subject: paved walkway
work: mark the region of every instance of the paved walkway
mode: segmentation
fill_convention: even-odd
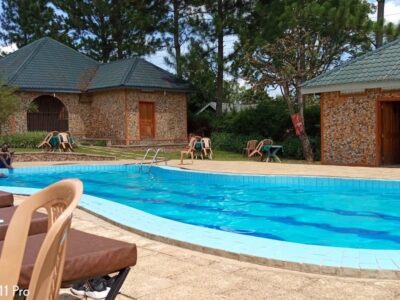
[[[187,158],[181,166],[179,160],[169,160],[168,166],[197,170],[220,172],[242,173],[261,174],[301,175],[316,176],[329,176],[346,177],[365,178],[396,179],[400,180],[400,167],[374,168],[376,167],[357,167],[337,166],[313,164],[305,164],[269,163],[257,161],[227,161],[205,160],[194,160],[193,165]],[[120,160],[116,161],[65,161],[43,162],[18,162],[14,163],[14,167],[25,166],[56,165],[75,164],[125,164],[138,163],[138,160]]]
[[[192,165],[190,160],[184,160],[184,164],[180,165],[178,160],[173,160],[167,163],[170,166],[180,167],[188,169],[221,172],[245,173],[258,174],[272,174],[295,175],[322,176],[352,177],[365,178],[398,179],[400,180],[400,168],[393,168],[357,167],[337,166],[313,164],[298,164],[276,163],[269,163],[257,161],[225,161],[195,160]]]

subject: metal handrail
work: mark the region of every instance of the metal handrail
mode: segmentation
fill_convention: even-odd
[[[160,151],[164,153],[165,155],[165,151],[164,148],[158,148],[154,156],[153,157],[152,161],[149,167],[148,171],[149,173],[153,165],[158,163],[157,159],[158,155],[160,152]],[[165,158],[164,163],[165,161],[165,165],[167,165],[167,161]]]
[[[139,165],[139,170],[141,170],[144,163],[150,151],[157,151],[153,148],[148,148]],[[154,157],[153,158],[154,160]]]
[[[150,164],[149,171],[154,164],[158,164],[158,160],[157,159],[160,152],[163,152],[165,155],[165,149],[163,148],[158,148],[156,151],[155,148],[148,148],[140,163],[139,170],[140,172],[142,169],[142,167],[145,162],[145,160],[147,157],[150,151],[154,151],[155,153],[153,156],[153,157]],[[165,157],[164,161],[166,166],[168,160]]]

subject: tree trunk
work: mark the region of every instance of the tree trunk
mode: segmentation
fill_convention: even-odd
[[[223,87],[224,60],[223,43],[224,43],[223,24],[223,20],[224,16],[223,15],[222,0],[218,0],[218,14],[217,18],[218,18],[216,27],[217,35],[218,50],[217,57],[217,77],[216,82],[217,86],[216,97],[216,112],[217,116],[222,115],[222,105],[224,96]]]
[[[174,44],[175,54],[176,70],[177,76],[178,78],[182,78],[181,56],[181,47],[179,37],[180,37],[179,18],[179,0],[174,0],[173,3],[173,9],[174,13],[173,22],[173,30]]]
[[[314,157],[311,146],[305,127],[304,111],[305,107],[305,99],[301,92],[300,85],[306,80],[305,76],[306,64],[306,56],[305,45],[306,43],[304,39],[305,32],[303,32],[304,29],[300,30],[301,41],[299,49],[299,66],[298,73],[301,74],[300,78],[300,82],[295,84],[295,91],[297,99],[298,109],[300,116],[301,122],[303,126],[303,132],[299,135],[299,139],[302,145],[303,155],[306,161],[310,162],[314,161]],[[304,0],[302,3],[304,7]]]
[[[311,162],[315,161],[314,160],[314,156],[312,150],[312,149],[308,136],[305,131],[299,136],[300,141],[302,145],[303,154],[306,161]]]
[[[299,108],[299,112],[303,126],[303,132],[299,137],[300,141],[302,145],[303,154],[306,161],[310,162],[314,161],[314,157],[309,139],[305,129],[304,108],[304,98],[300,91],[300,88],[297,89],[298,104]]]
[[[305,130],[304,111],[304,99],[301,93],[299,88],[296,88],[297,92],[296,95],[299,109],[299,113],[301,117],[301,121],[304,129],[302,134],[298,137],[301,143],[303,152],[303,155],[306,161],[313,162],[314,158],[311,145],[307,134]],[[283,84],[283,96],[286,101],[288,105],[289,112],[291,115],[295,113],[295,109],[292,102],[289,87],[289,83],[285,83],[287,84]]]
[[[382,29],[383,31],[384,18],[384,14],[385,0],[377,0],[378,4],[377,13],[377,19],[378,25],[380,25],[378,29],[378,33],[376,35],[376,48],[378,48],[382,46],[383,44],[383,34]]]

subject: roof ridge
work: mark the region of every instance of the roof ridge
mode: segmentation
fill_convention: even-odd
[[[135,56],[133,57],[118,59],[108,62],[101,63],[99,64],[106,66],[104,65],[108,65],[118,63],[125,61],[135,59],[133,58],[138,58]]]
[[[156,65],[150,62],[143,58],[139,57],[139,59],[145,62],[145,63],[150,65],[162,71],[163,72],[175,77],[177,79],[178,79],[176,75]]]
[[[44,38],[38,40],[38,44],[34,50],[28,55],[20,66],[16,70],[14,74],[8,81],[11,84],[18,76],[21,70],[22,70],[28,65],[31,60],[31,58],[35,57],[38,52],[43,45],[44,43],[45,45],[46,39]]]
[[[125,86],[127,82],[129,77],[132,73],[133,71],[136,67],[138,63],[138,60],[136,56],[135,59],[132,63],[130,67],[124,75],[121,83]],[[130,60],[134,59],[133,58],[133,57],[129,59]]]
[[[310,84],[327,76],[332,74],[332,73],[340,71],[341,69],[371,56],[382,51],[391,46],[395,45],[395,44],[400,42],[400,38],[399,38],[395,40],[388,43],[387,43],[381,47],[380,47],[354,58],[352,58],[340,64],[332,69],[317,76],[301,84],[301,87],[305,87],[309,84]]]

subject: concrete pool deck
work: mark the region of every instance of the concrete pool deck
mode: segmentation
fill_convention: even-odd
[[[169,166],[179,167],[192,170],[196,170],[216,172],[242,173],[253,174],[278,175],[295,175],[318,176],[347,177],[356,178],[395,179],[400,180],[400,168],[382,167],[377,168],[365,167],[334,166],[332,165],[306,164],[273,163],[269,163],[257,161],[221,161],[195,160],[193,164],[188,160],[184,160],[184,164],[180,165],[178,160],[173,160],[168,163]]]
[[[194,170],[216,172],[241,173],[254,174],[277,175],[295,175],[318,176],[348,177],[355,178],[368,178],[385,179],[400,180],[400,167],[355,167],[311,164],[279,163],[269,163],[257,161],[228,161],[206,160],[194,160],[193,164],[186,158],[181,166],[179,160],[172,160],[168,161],[168,166]],[[65,161],[43,162],[18,162],[14,163],[14,167],[25,166],[56,165],[75,164],[123,164],[138,163],[138,160],[119,160],[115,161]]]

